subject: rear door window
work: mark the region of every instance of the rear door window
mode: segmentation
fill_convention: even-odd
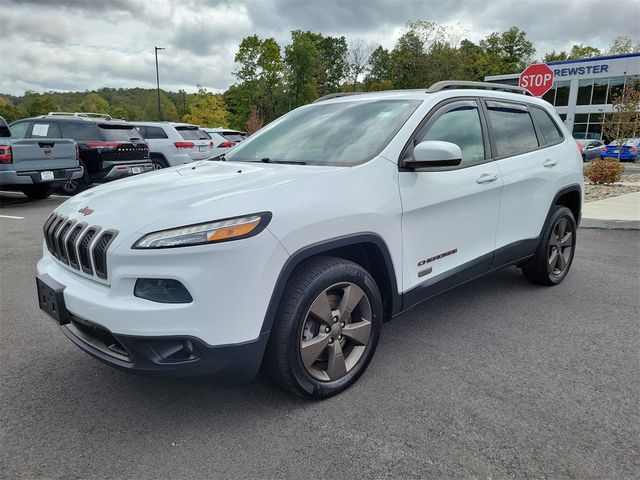
[[[547,112],[542,109],[534,107],[529,107],[529,110],[534,121],[542,138],[544,145],[549,145],[557,143],[563,139],[559,129]],[[592,142],[589,146],[593,146]]]
[[[508,102],[486,101],[489,124],[495,150],[493,153],[495,157],[505,157],[519,154],[534,150],[539,147],[538,141],[532,120],[528,110],[525,105]]]
[[[199,128],[187,127],[175,127],[180,134],[184,140],[210,140],[210,136],[205,132]]]
[[[59,126],[57,122],[48,122],[36,121],[33,125],[31,133],[31,138],[61,138],[62,134]]]
[[[28,121],[24,121],[22,122],[18,122],[14,123],[10,126],[11,136],[17,138],[27,138],[27,133],[32,122]]]

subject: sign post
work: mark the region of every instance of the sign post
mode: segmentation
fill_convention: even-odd
[[[529,91],[533,95],[537,97],[542,97],[553,86],[554,76],[553,70],[547,64],[541,63],[543,64],[533,64],[528,67],[520,74],[519,81],[519,85]]]

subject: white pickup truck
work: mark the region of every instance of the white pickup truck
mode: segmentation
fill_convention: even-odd
[[[79,162],[79,153],[76,142],[70,139],[54,138],[45,137],[26,139],[12,138],[10,130],[5,120],[0,116],[0,188],[4,190],[12,190],[21,191],[30,198],[35,199],[47,198],[52,192],[54,185],[83,177],[83,169]]]

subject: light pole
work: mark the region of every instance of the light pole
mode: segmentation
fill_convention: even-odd
[[[158,52],[159,50],[163,50],[166,48],[160,47],[154,47],[155,49],[155,61],[156,67],[157,89],[157,96],[158,112],[158,116],[159,120],[162,120],[161,103],[160,96],[159,79],[158,58]]]

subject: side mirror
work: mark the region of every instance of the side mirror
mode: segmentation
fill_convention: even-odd
[[[403,167],[410,169],[437,168],[440,167],[455,167],[461,164],[462,158],[462,153],[459,146],[450,142],[429,140],[430,141],[424,141],[415,146],[413,152],[413,159],[408,161],[403,162]]]

